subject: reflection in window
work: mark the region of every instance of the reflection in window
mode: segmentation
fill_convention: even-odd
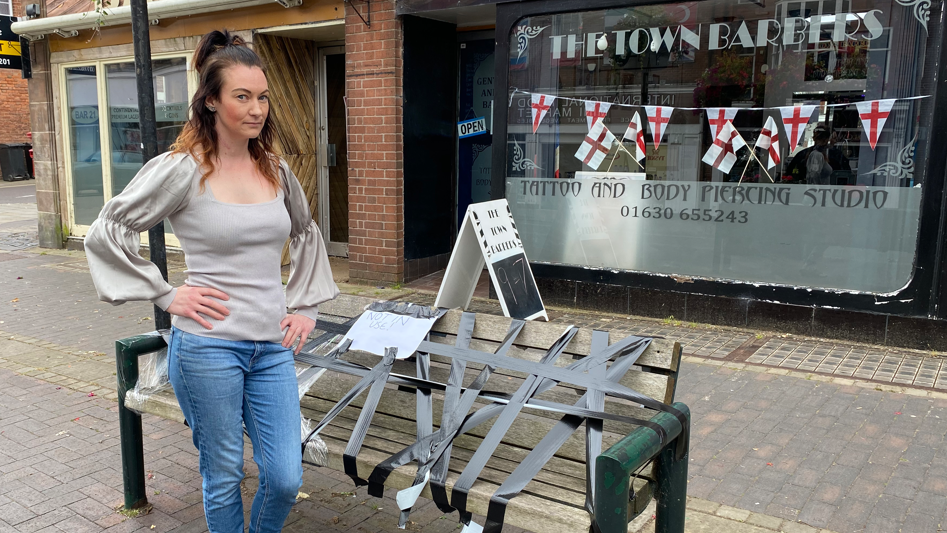
[[[108,91],[111,155],[112,196],[120,194],[142,166],[142,151],[138,109],[137,85],[134,62],[106,65]],[[187,120],[188,101],[185,58],[153,60],[152,65],[154,81],[158,147],[158,154],[168,151]]]
[[[69,135],[69,155],[72,174],[72,191],[74,210],[74,219],[77,224],[92,224],[104,204],[98,101],[95,66],[65,68]]]
[[[883,292],[899,290],[911,278],[923,174],[913,161],[926,159],[933,100],[925,97],[934,85],[934,62],[927,57],[938,50],[942,28],[917,19],[912,10],[893,1],[844,0],[764,2],[706,1],[527,17],[512,27],[509,56],[510,105],[507,118],[507,195],[532,260],[759,282]],[[597,170],[574,156],[588,136],[586,101],[611,104],[602,121],[620,139],[636,112],[644,125],[647,153],[640,166],[633,156],[633,141],[602,147],[609,152]],[[727,108],[733,125],[750,148],[736,150],[737,161],[726,173],[701,161],[717,137],[708,108]],[[542,180],[603,178],[624,179],[625,196],[588,198],[570,191],[571,199],[543,191]],[[855,104],[897,98],[872,147]],[[769,117],[778,124],[778,164],[766,169],[767,151],[753,149]],[[778,106],[805,106],[815,109],[798,121],[799,143],[793,149]],[[656,143],[643,106],[674,108],[664,136]],[[534,133],[531,93],[557,97]],[[775,203],[753,203],[749,198],[775,198]],[[591,195],[593,181],[583,189]]]

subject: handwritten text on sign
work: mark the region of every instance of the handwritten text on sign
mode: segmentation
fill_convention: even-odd
[[[353,341],[351,349],[364,351],[383,356],[387,347],[394,347],[398,348],[397,359],[404,359],[412,355],[433,326],[436,318],[415,318],[408,316],[385,312],[365,311],[345,336]]]

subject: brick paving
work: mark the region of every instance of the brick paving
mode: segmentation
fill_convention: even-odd
[[[549,314],[557,322],[679,339],[686,349],[676,398],[690,405],[694,418],[689,480],[690,510],[779,531],[896,532],[934,532],[945,523],[947,510],[947,394],[937,390],[947,378],[940,359],[916,352],[759,332],[585,312],[555,308]],[[128,518],[115,512],[122,500],[113,352],[114,340],[151,330],[152,305],[138,301],[115,307],[98,301],[81,252],[31,250],[0,253],[0,533],[43,531],[205,531],[196,456],[186,426],[149,416],[144,417],[148,495],[155,509],[144,517]],[[339,472],[306,467],[303,492],[309,494],[295,506],[284,531],[395,531],[397,513],[391,495],[380,501],[368,497]],[[414,511],[410,529],[434,533],[456,531],[456,515],[445,518],[428,502]],[[249,501],[256,483],[254,463],[248,459],[245,496]],[[497,303],[476,298],[472,307],[477,312],[497,312]],[[419,303],[433,303],[432,293],[418,292],[405,297]],[[181,265],[172,265],[172,283],[182,282]]]

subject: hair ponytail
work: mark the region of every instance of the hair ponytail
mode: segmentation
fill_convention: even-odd
[[[215,169],[214,163],[218,155],[218,141],[216,129],[216,114],[207,108],[207,99],[212,97],[219,100],[226,69],[240,65],[252,68],[259,68],[266,74],[266,69],[260,57],[248,47],[243,38],[226,30],[214,30],[204,35],[198,45],[192,58],[192,66],[200,76],[199,86],[189,106],[190,118],[170,149],[177,153],[188,153],[198,161],[204,173],[199,183],[203,192],[204,181]],[[259,137],[249,140],[248,150],[259,171],[275,188],[282,184],[277,173],[278,157],[274,144],[275,136],[273,107],[271,106]]]

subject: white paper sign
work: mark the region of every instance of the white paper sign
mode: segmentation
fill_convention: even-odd
[[[397,359],[406,359],[414,353],[420,343],[430,331],[437,317],[427,318],[414,318],[409,316],[385,312],[365,311],[347,333],[345,338],[353,340],[350,349],[369,352],[380,356],[384,356],[386,348],[392,347],[398,348]]]

